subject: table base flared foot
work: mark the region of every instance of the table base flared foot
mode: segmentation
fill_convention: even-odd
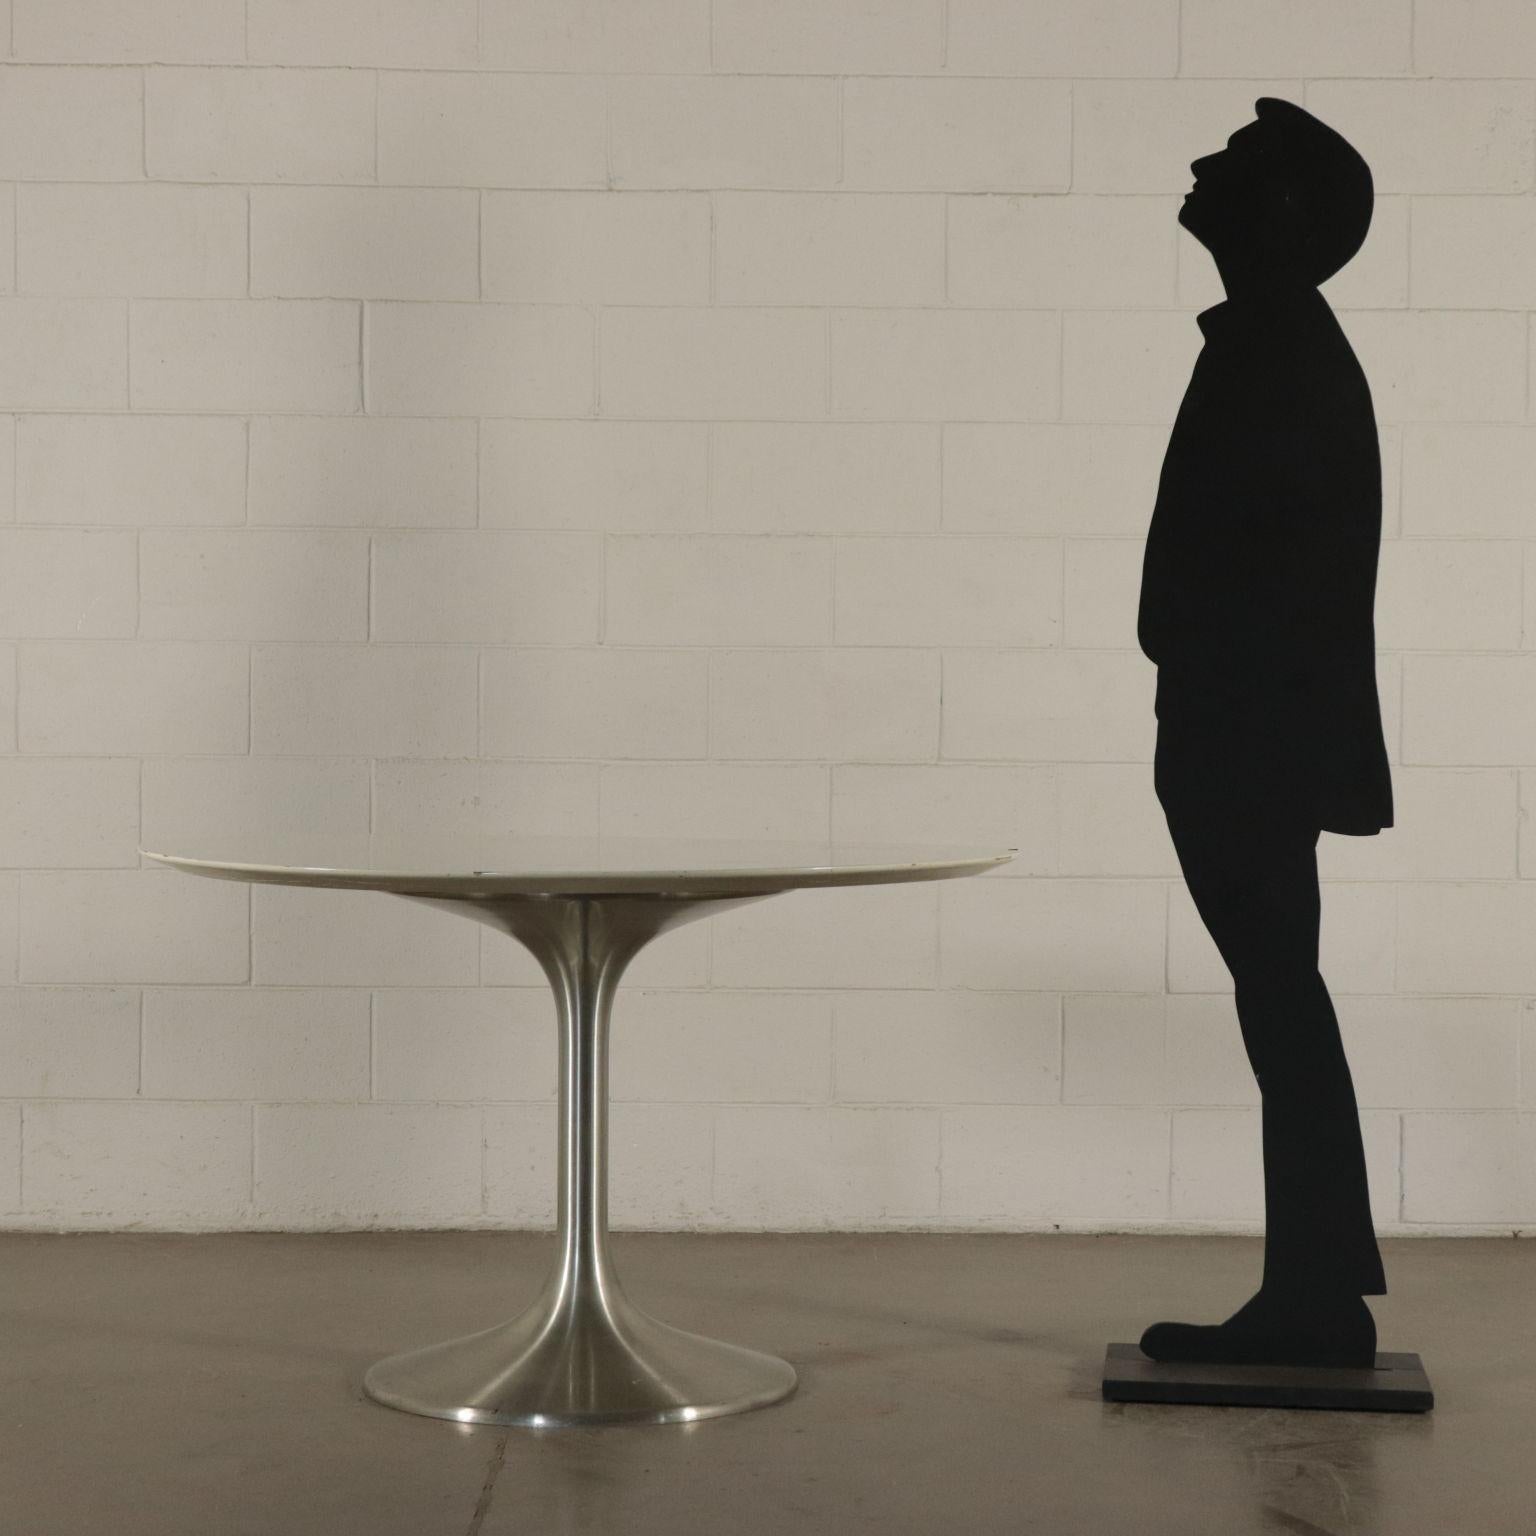
[[[363,1389],[376,1401],[407,1412],[465,1423],[547,1427],[593,1425],[686,1423],[766,1406],[787,1396],[797,1384],[794,1368],[776,1357],[676,1329],[627,1306],[618,1311],[610,1306],[606,1311],[574,1315],[540,1306],[488,1330],[381,1360],[366,1373]]]

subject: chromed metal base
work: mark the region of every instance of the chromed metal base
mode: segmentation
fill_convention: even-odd
[[[366,1392],[379,1402],[414,1413],[466,1423],[552,1427],[631,1423],[664,1424],[702,1420],[767,1405],[788,1395],[796,1385],[795,1369],[778,1358],[675,1329],[627,1306],[620,1317],[536,1306],[518,1318],[479,1333],[385,1359],[371,1368],[363,1381]]]
[[[720,897],[703,892],[687,896],[495,897],[470,900],[412,896],[408,899],[470,915],[518,939],[538,958],[553,988],[560,1025],[560,1135],[558,1165],[558,1260],[535,1304],[510,1321],[484,1331],[380,1360],[364,1375],[364,1391],[379,1403],[417,1414],[467,1423],[540,1427],[689,1422],[766,1406],[791,1393],[797,1373],[782,1359],[676,1329],[645,1314],[628,1301],[609,1256],[607,1222],[608,1027],[613,995],[624,967],[649,939],[680,924],[766,896]]]

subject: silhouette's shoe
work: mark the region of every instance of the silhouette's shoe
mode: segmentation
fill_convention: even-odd
[[[1369,1368],[1375,1364],[1376,1334],[1374,1320],[1363,1298],[1353,1295],[1305,1298],[1276,1296],[1262,1289],[1230,1318],[1216,1326],[1161,1321],[1146,1329],[1139,1344],[1143,1352],[1154,1360],[1172,1362],[1294,1365]]]

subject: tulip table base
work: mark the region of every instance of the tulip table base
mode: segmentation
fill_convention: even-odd
[[[796,1386],[795,1369],[782,1359],[672,1328],[623,1302],[608,1305],[563,1303],[557,1274],[539,1302],[517,1318],[489,1330],[382,1360],[367,1372],[363,1385],[369,1396],[386,1405],[422,1415],[472,1423],[550,1427],[605,1424],[690,1422],[764,1406],[787,1396]]]
[[[458,1422],[549,1427],[591,1424],[688,1422],[756,1408],[784,1398],[796,1386],[796,1371],[782,1359],[678,1330],[652,1318],[628,1302],[609,1257],[607,1215],[608,1034],[612,1000],[622,971],[648,940],[674,927],[767,896],[677,897],[624,894],[606,897],[526,896],[471,900],[407,897],[475,917],[519,939],[539,961],[553,987],[560,1031],[558,1195],[559,1257],[538,1299],[521,1315],[488,1330],[381,1360],[364,1377],[364,1390],[381,1404]]]

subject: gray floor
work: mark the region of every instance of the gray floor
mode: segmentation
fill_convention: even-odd
[[[1216,1317],[1247,1294],[1259,1260],[1254,1240],[979,1236],[618,1236],[615,1251],[633,1298],[668,1321],[782,1353],[798,1366],[802,1384],[787,1403],[734,1418],[679,1427],[507,1432],[412,1418],[364,1400],[359,1376],[377,1355],[493,1324],[532,1296],[553,1248],[543,1235],[466,1234],[0,1236],[0,1533],[394,1536],[830,1533],[1286,1533],[1431,1533],[1435,1536],[1527,1536],[1536,1531],[1536,1245],[1509,1241],[1412,1241],[1384,1244],[1393,1293],[1375,1303],[1383,1348],[1421,1351],[1439,1397],[1431,1416],[1104,1405],[1097,1389],[1103,1345],[1170,1313]]]

